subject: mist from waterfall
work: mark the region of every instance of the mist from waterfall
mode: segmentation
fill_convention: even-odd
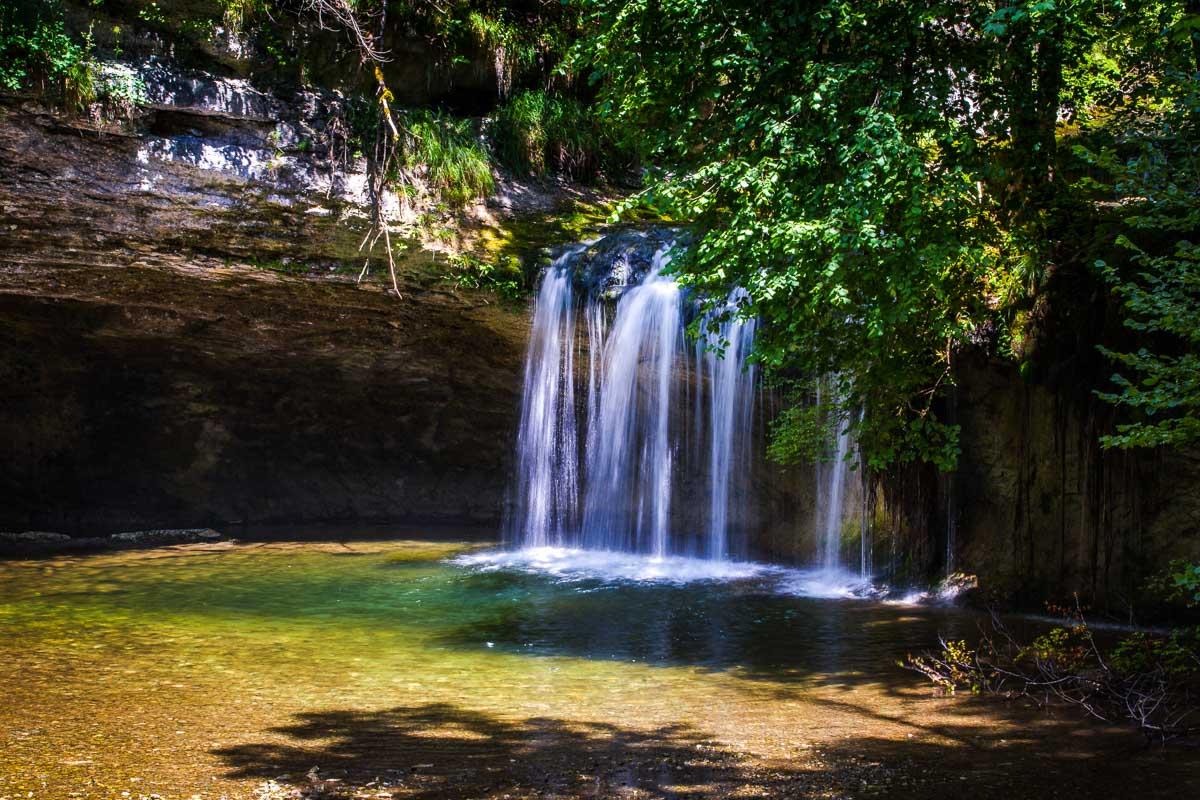
[[[667,273],[672,248],[669,243],[659,247],[641,279],[624,273],[613,309],[613,287],[581,276],[579,260],[583,247],[566,251],[548,268],[538,295],[527,359],[519,430],[514,504],[505,532],[510,543],[528,547],[556,546],[646,554],[657,558],[680,555],[720,561],[736,555],[735,528],[749,500],[743,488],[753,456],[757,374],[747,362],[757,323],[735,313],[745,294],[739,290],[699,320],[700,340],[688,343],[685,324],[701,312]],[[705,525],[681,529],[679,509],[687,481],[700,486],[708,505]]]

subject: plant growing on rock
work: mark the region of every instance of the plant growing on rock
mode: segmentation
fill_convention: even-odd
[[[0,91],[13,92],[36,88],[46,91],[64,93],[68,98],[79,99],[90,97],[90,88],[85,83],[90,74],[80,68],[85,60],[86,52],[82,44],[74,40],[66,31],[63,7],[60,0],[13,0],[0,5]]]
[[[617,172],[631,164],[630,156],[604,130],[592,110],[577,99],[559,96],[540,90],[529,90],[519,93],[497,110],[490,128],[492,147],[500,162],[520,175],[546,176],[552,174],[565,175],[577,180],[593,181],[607,173]]]
[[[401,140],[403,166],[419,175],[434,192],[452,206],[459,207],[494,192],[495,184],[488,155],[475,132],[472,121],[428,112],[413,112],[405,115]]]
[[[450,268],[444,277],[456,287],[477,290],[491,290],[508,300],[516,300],[524,297],[525,287],[524,276],[518,260],[514,257],[502,258],[495,262],[468,255],[463,255],[450,258]]]

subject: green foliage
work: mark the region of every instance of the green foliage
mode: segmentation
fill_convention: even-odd
[[[243,30],[248,20],[256,14],[268,11],[270,0],[219,0],[222,10],[222,20],[228,30],[235,33]]]
[[[977,651],[964,640],[943,641],[941,654],[945,664],[938,664],[935,668],[932,656],[910,656],[901,666],[922,672],[930,677],[931,681],[947,694],[956,694],[958,689],[963,688],[969,689],[972,694],[980,694],[986,687],[982,675],[972,667],[977,661]]]
[[[0,5],[0,90],[12,92],[30,89],[41,82],[61,89],[64,85],[79,98],[87,96],[86,86],[76,84],[87,78],[80,66],[86,55],[83,47],[66,32],[62,2],[58,0],[10,0]]]
[[[528,33],[524,27],[500,16],[492,16],[478,9],[468,10],[465,17],[454,20],[449,26],[458,34],[460,46],[464,44],[489,50],[500,55],[499,62],[511,72],[532,67],[536,62],[538,54],[537,39]],[[501,81],[511,80],[511,74],[498,76]]]
[[[479,140],[472,121],[429,112],[413,112],[407,115],[402,145],[402,162],[405,167],[421,171],[426,182],[443,200],[452,206],[461,206],[492,193],[495,185],[488,153]]]
[[[1113,649],[1107,658],[1113,669],[1122,674],[1132,676],[1151,672],[1160,669],[1170,675],[1183,677],[1200,674],[1200,628],[1190,627],[1175,630],[1164,636],[1145,633],[1135,633],[1123,638]]]
[[[747,2],[579,0],[584,35],[569,67],[588,73],[599,94],[599,109],[652,166],[643,200],[699,228],[698,244],[688,259],[675,265],[681,279],[715,304],[736,284],[747,289],[751,303],[740,311],[764,319],[755,356],[776,379],[807,381],[836,372],[844,377],[840,416],[854,422],[863,453],[874,467],[923,459],[949,469],[958,457],[957,428],[938,416],[955,352],[989,342],[993,353],[1017,360],[1030,380],[1041,292],[1065,261],[1095,249],[1094,227],[1116,207],[1134,214],[1140,231],[1178,232],[1173,243],[1132,235],[1134,270],[1110,273],[1140,346],[1115,358],[1123,371],[1112,399],[1148,418],[1106,444],[1182,443],[1200,434],[1193,421],[1200,398],[1194,332],[1199,331],[1195,275],[1196,188],[1195,103],[1182,98],[1195,91],[1200,18],[1179,0],[965,2]],[[811,451],[812,427],[805,411],[791,411],[774,425],[774,456],[788,461]],[[1062,141],[1099,155],[1090,163],[1080,160]]]
[[[1181,603],[1189,607],[1200,607],[1200,565],[1182,560],[1173,560],[1164,571],[1151,579],[1147,588],[1152,595],[1171,603]]]
[[[89,81],[94,98],[105,106],[105,116],[130,116],[137,107],[148,102],[145,84],[132,68],[122,64],[99,64],[89,61],[83,64],[90,74]]]
[[[793,397],[771,423],[771,435],[768,447],[768,457],[780,464],[792,464],[804,461],[816,461],[828,458],[830,443],[833,439],[833,431],[828,419],[831,409],[808,403]]]
[[[1184,599],[1190,607],[1200,605],[1200,564],[1191,564],[1180,562],[1174,562],[1171,574],[1174,589],[1180,598]]]
[[[1034,639],[1032,643],[1017,654],[1017,661],[1028,660],[1038,660],[1060,672],[1075,673],[1085,668],[1093,655],[1092,647],[1093,643],[1090,629],[1081,622],[1069,627],[1056,627]]]
[[[468,255],[460,255],[450,258],[450,270],[444,277],[460,289],[485,290],[493,291],[509,300],[517,300],[525,297],[525,279],[519,260],[514,257],[504,257],[495,262]]]
[[[479,60],[482,55],[495,66],[502,96],[525,79],[541,72],[543,79],[560,61],[571,40],[575,27],[576,10],[573,2],[521,4],[481,0],[451,0],[443,3],[424,3],[388,4],[388,20],[397,20],[410,33],[424,38],[452,64],[465,64]],[[377,0],[363,0],[367,10],[375,8]]]
[[[1139,346],[1131,350],[1101,349],[1120,370],[1112,376],[1116,391],[1099,392],[1100,397],[1129,411],[1134,421],[1118,426],[1117,433],[1101,439],[1105,447],[1181,446],[1200,440],[1200,246],[1200,92],[1190,72],[1166,75],[1136,106],[1113,122],[1123,140],[1100,151],[1079,148],[1080,155],[1107,173],[1108,182],[1088,184],[1114,197],[1123,211],[1123,228],[1115,243],[1129,254],[1128,264],[1110,264],[1101,259],[1095,263],[1124,307],[1126,327],[1136,333]]]
[[[491,125],[490,134],[493,148],[500,162],[519,174],[542,176],[550,174],[562,174],[578,180],[594,180],[606,171],[617,170],[629,163],[628,156],[604,133],[599,121],[591,110],[576,99],[552,95],[540,90],[529,90],[517,94],[497,111]]]
[[[944,76],[951,64],[937,39],[944,27],[929,24],[942,4],[778,3],[655,3],[596,0],[583,4],[595,33],[581,45],[576,63],[591,65],[605,113],[636,131],[647,159],[656,164],[646,193],[653,204],[675,217],[698,221],[702,234],[689,259],[679,265],[680,278],[716,303],[734,283],[749,291],[754,312],[766,322],[756,343],[758,360],[774,375],[843,374],[842,417],[866,409],[856,434],[872,465],[924,459],[951,466],[956,456],[956,433],[937,416],[937,392],[947,384],[949,357],[986,313],[982,300],[989,221],[981,209],[971,124],[947,112],[953,93]],[[776,437],[804,436],[801,413],[776,425]],[[774,446],[777,457],[804,451],[802,440]],[[934,41],[928,52],[920,52],[921,40]]]

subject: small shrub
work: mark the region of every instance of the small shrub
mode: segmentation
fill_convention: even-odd
[[[103,104],[103,115],[108,118],[114,118],[118,116],[131,117],[138,107],[148,102],[146,87],[143,81],[132,68],[124,64],[108,63],[99,64],[89,61],[85,63],[91,75],[90,81],[94,100]]]
[[[490,290],[508,299],[518,299],[525,294],[525,279],[518,259],[511,257],[504,258],[495,263],[469,255],[461,255],[450,258],[450,270],[444,277],[459,289]]]
[[[1066,626],[1054,628],[1028,645],[1020,644],[994,613],[990,627],[981,628],[979,643],[973,648],[963,641],[941,641],[940,650],[909,657],[903,665],[926,676],[942,690],[951,693],[968,686],[972,692],[1031,699],[1041,705],[1052,701],[1075,707],[1099,721],[1133,724],[1147,739],[1161,741],[1200,736],[1200,685],[1200,628],[1182,628],[1165,635],[1133,632],[1106,653],[1100,646],[1078,610]]]
[[[541,91],[525,91],[516,95],[497,111],[491,127],[491,143],[498,160],[518,174],[542,176],[553,174],[565,175],[577,180],[594,180],[630,161],[620,149],[606,137],[593,113],[578,100],[554,96]]]
[[[84,48],[66,33],[63,5],[57,0],[11,0],[0,4],[0,90],[13,92],[33,89],[58,90],[68,95],[75,94],[86,98],[86,86],[80,82],[88,76],[78,71],[87,54]]]
[[[476,137],[472,121],[429,112],[413,112],[407,115],[402,146],[402,163],[406,168],[423,171],[425,181],[434,192],[450,206],[461,207],[474,200],[491,194],[496,188],[488,154]]]

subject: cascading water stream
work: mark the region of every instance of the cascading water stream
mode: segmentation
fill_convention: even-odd
[[[577,526],[578,462],[574,411],[574,348],[570,338],[574,325],[574,304],[570,276],[562,266],[578,249],[564,254],[546,274],[536,305],[527,355],[518,438],[517,491],[522,500],[522,514],[513,518],[511,535],[530,546],[544,546],[560,540]]]
[[[666,271],[672,246],[659,246],[642,280],[627,280],[615,309],[605,295],[578,273],[582,246],[565,252],[548,269],[538,296],[527,359],[517,451],[516,497],[506,530],[510,543],[527,547],[561,546],[645,554],[660,558],[681,554],[723,561],[736,549],[732,537],[749,499],[738,483],[751,464],[757,373],[745,362],[752,348],[756,324],[733,313],[745,294],[737,290],[700,325],[706,340],[695,343],[695,369],[689,369],[685,323],[695,310]],[[703,527],[679,525],[677,511],[697,512],[676,499],[690,492],[707,494],[708,517]],[[576,380],[585,396],[582,409],[577,407]],[[687,484],[701,474],[703,490]],[[696,436],[698,446],[688,450],[687,436]],[[698,456],[702,464],[685,463]]]
[[[821,567],[829,572],[840,569],[841,532],[847,471],[847,458],[849,447],[849,434],[844,425],[839,421],[834,458],[833,462],[828,465],[828,482],[824,496],[820,533],[821,537]]]
[[[611,331],[604,345],[595,417],[590,422],[586,473],[587,485],[583,518],[584,544],[604,549],[649,552],[660,557],[668,553],[673,451],[671,437],[672,379],[682,339],[679,287],[660,273],[667,262],[666,249],[660,249],[654,256],[654,266],[641,284],[628,290],[619,302]]]
[[[706,374],[710,388],[709,420],[710,424],[709,472],[710,518],[708,537],[708,554],[710,558],[722,559],[727,556],[727,530],[730,511],[731,479],[735,469],[745,469],[750,465],[735,463],[736,443],[749,440],[752,434],[756,369],[747,362],[756,327],[756,320],[732,317],[717,325],[717,342],[697,340],[697,375]],[[731,312],[746,294],[740,288],[730,295],[727,311]],[[715,348],[723,349],[723,357]],[[749,454],[748,449],[742,448],[743,453]]]

